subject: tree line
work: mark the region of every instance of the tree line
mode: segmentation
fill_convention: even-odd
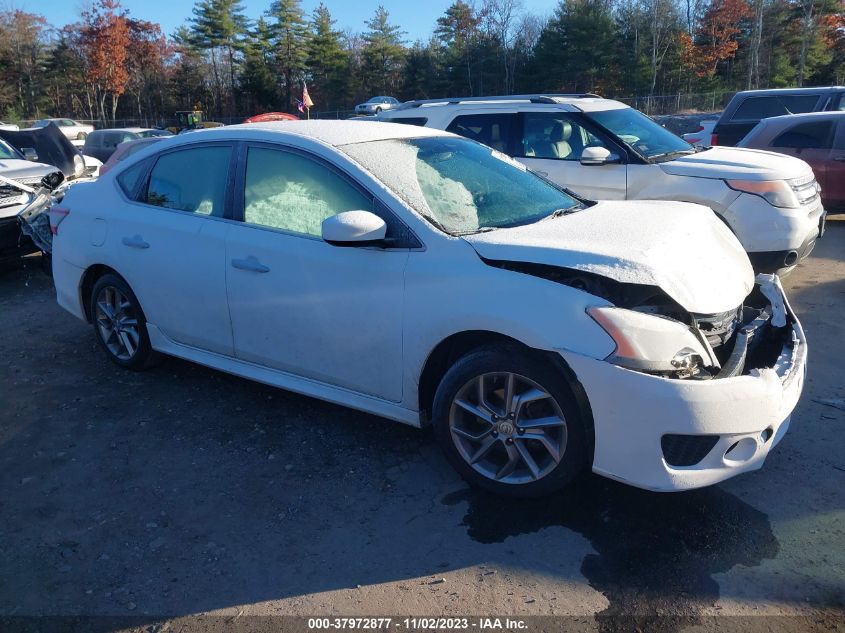
[[[163,34],[158,24],[133,17],[117,0],[95,0],[75,24],[53,27],[43,15],[17,10],[0,11],[0,116],[4,121],[64,115],[109,123],[119,117],[164,121],[176,111],[199,107],[214,117],[240,117],[266,111],[294,112],[305,82],[318,112],[343,111],[372,96],[384,94],[406,99],[540,92],[590,92],[619,97],[731,91],[740,89],[845,83],[845,0],[562,0],[545,17],[525,10],[521,0],[456,0],[434,23],[430,38],[411,42],[382,6],[363,23],[364,31],[340,30],[325,3],[306,15],[299,0],[273,0],[258,20],[247,19],[241,0],[197,0],[187,21],[171,35]]]

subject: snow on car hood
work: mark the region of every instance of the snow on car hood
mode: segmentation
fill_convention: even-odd
[[[590,272],[621,282],[658,286],[689,312],[710,314],[731,310],[739,306],[753,288],[754,274],[747,256],[737,239],[709,208],[695,204],[661,201],[635,201],[615,202],[605,201],[570,215],[542,220],[528,225],[469,235],[464,237],[484,259],[544,264]]]
[[[745,148],[717,147],[693,154],[685,155],[658,165],[666,174],[694,177],[720,179],[771,180],[791,179],[801,177],[812,173],[810,166],[803,160],[777,153]]]

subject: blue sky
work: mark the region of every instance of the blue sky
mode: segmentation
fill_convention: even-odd
[[[407,33],[406,38],[410,41],[417,39],[427,39],[433,31],[436,20],[453,1],[447,0],[324,0],[341,30],[348,29],[359,32],[365,29],[364,22],[372,16],[379,4],[383,5],[390,13],[392,21],[400,25]],[[168,0],[122,0],[121,4],[135,17],[160,23],[164,32],[169,35],[190,16],[193,2]],[[13,0],[2,3],[4,9],[8,6],[45,15],[52,25],[60,26],[77,21],[82,9],[88,3],[78,0]],[[543,15],[551,14],[558,0],[522,0],[526,9]],[[244,0],[247,16],[254,19],[260,16],[272,0]],[[303,0],[302,5],[308,15],[319,4],[319,0]]]

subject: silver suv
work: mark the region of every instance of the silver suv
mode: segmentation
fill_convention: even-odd
[[[823,231],[825,214],[811,167],[798,158],[739,148],[694,147],[627,104],[589,94],[574,95],[530,95],[413,101],[379,115],[376,119],[438,128],[472,138],[512,157],[552,181],[589,199],[667,200],[697,203],[711,207],[739,238],[757,272],[788,272],[811,251]]]

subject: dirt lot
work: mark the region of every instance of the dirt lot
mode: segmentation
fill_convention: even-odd
[[[676,631],[729,615],[801,615],[802,628],[845,631],[845,370],[845,221],[833,221],[813,257],[786,281],[811,345],[808,383],[787,436],[761,470],[705,490],[669,495],[647,493],[589,475],[564,495],[532,503],[507,502],[470,492],[448,466],[427,433],[175,360],[140,375],[119,370],[97,348],[90,328],[57,308],[50,281],[39,271],[37,258],[0,273],[0,613],[7,627],[22,623],[9,616],[60,615],[137,616],[136,625],[162,631],[161,618],[210,613],[230,617],[255,615],[563,614],[575,616],[579,627],[616,630],[614,622],[595,615],[662,616],[639,627],[648,631]]]

